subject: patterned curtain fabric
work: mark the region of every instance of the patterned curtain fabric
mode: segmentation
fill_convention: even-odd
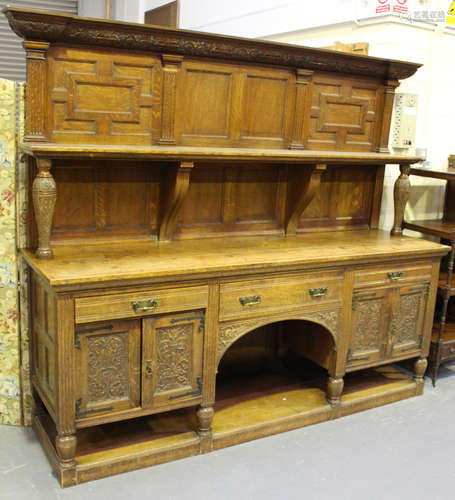
[[[19,325],[18,260],[16,248],[18,235],[25,246],[25,226],[21,222],[18,226],[16,216],[16,193],[22,193],[22,198],[25,199],[25,165],[22,165],[22,173],[17,177],[16,171],[17,138],[23,129],[24,101],[24,86],[0,78],[0,423],[16,425],[30,422],[30,385],[28,379],[28,340],[27,329],[24,330],[24,335],[21,340]],[[19,203],[19,214],[24,222],[24,210],[27,206]],[[24,419],[23,408],[27,408],[27,415]],[[27,310],[23,309],[22,316],[27,317]],[[16,183],[19,178],[22,184]],[[28,284],[25,277],[24,284]],[[19,104],[17,108],[16,99]]]

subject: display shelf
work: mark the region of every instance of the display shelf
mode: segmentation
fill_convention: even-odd
[[[189,160],[257,162],[259,160],[263,162],[271,162],[307,164],[321,163],[330,164],[344,164],[348,161],[351,165],[397,164],[408,165],[420,162],[422,158],[415,156],[386,153],[366,152],[322,151],[268,149],[196,147],[180,146],[142,146],[98,144],[93,145],[38,143],[27,142],[21,144],[22,151],[38,158],[44,157],[53,159],[64,158],[92,158],[135,159],[164,160],[168,162]]]
[[[441,272],[440,274],[438,286],[438,293],[442,296],[446,294],[447,286],[447,273],[445,272]],[[450,297],[455,296],[455,277],[452,273],[452,276],[450,286],[448,290],[448,293]]]
[[[449,221],[445,221],[442,219],[430,219],[428,220],[419,220],[405,221],[403,224],[403,228],[428,234],[453,241],[455,238],[455,227],[454,223]]]
[[[430,168],[422,166],[417,167],[412,167],[410,170],[410,174],[423,177],[440,179],[443,180],[455,180],[455,168],[448,166],[449,167]]]

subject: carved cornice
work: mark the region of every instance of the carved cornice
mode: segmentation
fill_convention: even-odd
[[[229,37],[218,35],[136,24],[81,18],[76,16],[48,13],[24,9],[7,8],[3,10],[14,32],[27,40],[35,40],[96,46],[160,52],[192,56],[261,63],[314,70],[320,70],[369,76],[385,79],[402,79],[414,75],[420,64],[376,58],[365,56],[273,42]]]

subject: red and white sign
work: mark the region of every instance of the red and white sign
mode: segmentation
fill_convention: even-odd
[[[376,13],[378,14],[382,14],[388,12],[390,12],[390,0],[377,0]]]
[[[400,13],[407,13],[408,11],[407,0],[394,0],[393,11],[393,12]]]
[[[376,9],[376,14],[382,14],[390,12],[401,14],[408,12],[408,0],[377,0]]]

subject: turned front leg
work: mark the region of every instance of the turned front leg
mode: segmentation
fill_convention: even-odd
[[[213,418],[214,414],[214,410],[212,406],[200,406],[197,412],[198,424],[198,432],[200,440],[200,452],[205,453],[211,451],[212,447],[212,438],[211,425]]]
[[[74,460],[76,452],[77,443],[77,439],[75,434],[67,434],[59,433],[56,437],[55,443],[61,466],[64,467],[72,467],[75,462]]]
[[[36,251],[36,256],[41,259],[49,259],[53,257],[52,251],[50,247],[50,237],[55,204],[56,200],[56,184],[50,172],[52,162],[48,159],[37,159],[38,173],[33,183],[32,192],[35,216],[38,233],[38,247]]]
[[[419,358],[415,361],[414,366],[414,380],[417,382],[422,382],[425,373],[428,365],[427,359],[425,358]]]
[[[338,406],[341,401],[341,395],[343,390],[344,384],[344,379],[340,377],[341,378],[336,378],[330,376],[327,383],[327,400],[330,405],[334,407]]]
[[[394,187],[394,221],[391,233],[393,235],[401,235],[405,208],[409,197],[410,187],[409,175],[410,169],[410,165],[400,165],[400,175],[396,181]]]

